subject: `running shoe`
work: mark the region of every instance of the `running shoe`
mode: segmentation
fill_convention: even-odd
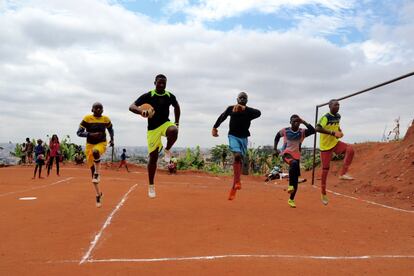
[[[100,175],[95,173],[93,176],[92,181],[92,183],[97,184],[100,182]]]
[[[294,186],[290,185],[289,184],[287,191],[289,194],[293,193],[294,191]]]
[[[102,200],[103,194],[101,191],[100,195],[97,195],[96,198],[96,207],[99,208],[102,206]]]
[[[148,188],[148,194],[149,198],[154,198],[156,197],[155,186],[153,185],[149,185]]]
[[[232,188],[230,192],[228,200],[232,200],[235,199],[236,193],[237,190],[234,188]]]
[[[328,199],[327,195],[321,194],[321,200],[324,205],[328,205]]]
[[[164,149],[164,161],[167,163],[169,163],[171,159],[172,155],[171,151],[166,149]]]
[[[343,174],[345,175],[341,175],[339,178],[339,179],[344,180],[353,180],[355,179],[351,176],[347,174]]]
[[[296,208],[296,206],[294,200],[290,199],[288,201],[288,205],[292,208]]]

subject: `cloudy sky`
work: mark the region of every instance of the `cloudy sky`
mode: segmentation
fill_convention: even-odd
[[[352,0],[159,0],[138,1],[128,0],[64,0],[18,1],[0,0],[0,118],[2,123],[0,142],[22,142],[25,137],[45,138],[47,134],[70,135],[73,142],[84,143],[81,138],[76,137],[76,131],[83,116],[89,113],[93,102],[99,101],[104,104],[104,113],[110,117],[114,125],[116,144],[125,146],[146,145],[146,121],[128,111],[128,107],[139,95],[152,89],[154,76],[163,72],[168,78],[167,88],[176,95],[182,110],[178,146],[211,146],[227,142],[228,121],[221,125],[219,138],[211,138],[211,128],[218,116],[229,105],[234,103],[239,91],[248,91],[249,105],[262,110],[262,117],[252,123],[250,140],[255,146],[272,144],[276,131],[287,125],[290,114],[297,113],[310,122],[314,121],[315,105],[337,98],[414,71],[414,1]],[[345,134],[344,141],[354,142],[381,139],[383,132],[393,129],[394,119],[400,116],[403,134],[414,115],[414,76],[375,91],[341,102],[342,126]]]

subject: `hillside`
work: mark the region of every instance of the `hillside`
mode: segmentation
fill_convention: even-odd
[[[355,181],[341,181],[331,176],[328,181],[328,187],[331,181],[332,183],[331,187],[335,187],[335,189],[343,190],[350,194],[358,195],[363,198],[375,198],[378,202],[387,203],[394,206],[399,206],[414,210],[414,124],[412,124],[402,141],[385,143],[374,142],[357,144],[354,145],[355,153],[353,164],[351,165],[350,174],[355,177]],[[338,161],[331,164],[333,174],[337,176],[343,161]]]

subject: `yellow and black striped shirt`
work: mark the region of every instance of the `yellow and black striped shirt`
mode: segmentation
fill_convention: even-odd
[[[92,114],[85,116],[80,124],[80,127],[86,130],[86,132],[90,133],[94,133],[98,132],[102,134],[101,136],[97,138],[93,137],[87,137],[87,143],[92,144],[96,144],[107,141],[106,140],[106,129],[112,129],[112,124],[110,120],[107,116],[96,117]]]

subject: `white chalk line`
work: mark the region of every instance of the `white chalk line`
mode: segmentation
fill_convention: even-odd
[[[82,258],[79,264],[83,264],[84,262],[88,261],[89,256],[90,257],[93,250],[96,246],[98,242],[101,237],[103,232],[110,224],[113,217],[116,213],[122,206],[128,197],[129,194],[136,188],[138,184],[135,184],[135,185],[131,187],[118,204],[115,208],[110,214],[104,223],[100,230],[95,236],[93,240],[94,241],[91,241],[89,249],[87,251]]]
[[[57,181],[50,184],[48,184],[27,189],[18,191],[10,192],[4,194],[0,194],[0,197],[3,197],[9,195],[26,192],[36,190],[45,188],[56,185],[61,183],[66,182],[73,179],[75,177],[69,177],[62,180]]]
[[[227,259],[235,258],[254,259],[266,258],[271,259],[299,259],[322,260],[351,260],[384,259],[414,259],[414,255],[369,255],[347,256],[338,256],[304,255],[295,255],[273,254],[230,254],[226,255],[197,256],[181,257],[175,257],[153,258],[125,258],[95,259],[85,259],[84,263],[121,263],[126,262],[145,263],[168,262],[193,261],[197,261]],[[79,262],[75,260],[64,260],[62,261],[57,261],[52,263],[68,263]]]
[[[335,195],[340,196],[347,198],[353,199],[359,201],[378,206],[396,211],[410,213],[414,213],[414,210],[408,210],[390,206],[382,204],[368,200],[363,199],[347,195],[332,191],[327,189],[326,191]],[[318,189],[321,187],[314,185],[313,187],[317,189]]]

